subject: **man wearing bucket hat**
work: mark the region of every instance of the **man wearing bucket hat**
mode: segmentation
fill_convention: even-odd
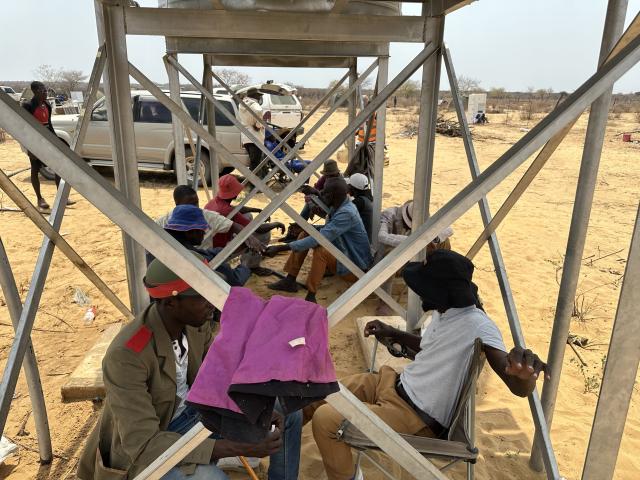
[[[205,205],[204,209],[210,211],[216,212],[226,218],[235,208],[232,203],[242,191],[244,187],[234,175],[229,174],[221,177],[218,182],[218,192],[215,198],[214,198]],[[271,274],[271,270],[260,267],[262,257],[261,252],[255,250],[242,253],[242,263],[258,275],[267,275]],[[269,244],[271,237],[271,231],[278,228],[284,234],[285,226],[280,222],[268,222],[257,228],[254,235],[257,240],[264,245]],[[262,210],[256,208],[243,206],[238,213],[233,216],[232,220],[242,228],[249,224],[252,218],[251,213],[258,213]],[[224,248],[233,237],[236,232],[220,233],[213,236],[212,243],[213,248]]]
[[[167,232],[187,249],[197,253],[210,262],[219,252],[221,248],[201,248],[204,238],[209,227],[209,223],[206,218],[203,210],[193,205],[178,205],[172,212],[164,227]],[[228,262],[224,262],[215,269],[232,286],[244,286],[251,275],[251,270],[241,262],[237,267],[231,267]],[[263,245],[254,238],[250,244],[255,248],[264,249]],[[147,264],[155,257],[147,252]]]
[[[484,353],[490,366],[515,395],[525,397],[533,391],[537,380],[546,370],[546,364],[530,350],[515,347],[508,354],[498,327],[478,306],[477,287],[472,283],[473,265],[466,257],[448,250],[437,250],[428,255],[426,263],[412,262],[403,270],[403,276],[410,288],[422,297],[423,309],[434,311],[433,318],[421,337],[389,326],[377,320],[367,323],[364,330],[365,336],[373,335],[379,340],[399,344],[405,351],[416,352],[414,359],[399,376],[391,367],[383,366],[379,372],[354,375],[340,381],[348,388],[391,427],[400,433],[441,438],[445,436],[452,420],[455,401],[463,384],[476,339],[482,340]],[[329,480],[346,480],[353,477],[354,471],[350,448],[347,444],[336,439],[336,433],[344,419],[332,406],[324,404],[305,410],[305,418],[312,416],[312,430],[321,454]]]
[[[361,173],[355,173],[345,179],[345,180],[349,186],[349,193],[355,206],[356,206],[364,225],[370,242],[372,241],[373,198],[373,196],[370,188],[369,179],[367,176]]]
[[[199,421],[198,413],[184,402],[213,338],[211,323],[214,307],[185,281],[156,259],[148,266],[144,282],[149,295],[156,300],[135,320],[123,327],[108,348],[103,361],[103,375],[106,392],[101,418],[88,439],[80,459],[77,475],[81,480],[109,480],[134,478]],[[278,428],[263,441],[256,444],[246,444],[220,439],[208,438],[164,476],[162,480],[229,480],[215,464],[218,458],[233,457],[240,455],[258,457],[271,455],[269,480],[292,480],[297,478],[301,425],[300,415],[274,418]],[[206,260],[194,254],[201,262]]]
[[[378,242],[379,246],[376,255],[376,262],[378,262],[392,250],[406,239],[411,234],[413,206],[413,201],[407,201],[402,205],[386,209],[381,213],[380,226],[378,233]],[[427,246],[427,253],[441,249],[451,250],[451,245],[450,238],[453,234],[453,230],[450,226],[441,231]],[[391,309],[383,302],[379,300],[376,310],[377,315],[385,316],[393,314]],[[394,276],[392,276],[381,286],[387,293],[391,294],[393,289],[393,282]]]

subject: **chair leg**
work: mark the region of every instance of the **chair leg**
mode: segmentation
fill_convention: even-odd
[[[469,434],[471,446],[475,448],[475,402],[476,386],[476,382],[474,382],[467,406],[467,430]],[[474,469],[475,465],[471,462],[467,462],[467,480],[474,480],[475,476],[475,472]]]

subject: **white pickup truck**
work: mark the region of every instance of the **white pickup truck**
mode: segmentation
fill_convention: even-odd
[[[147,91],[132,91],[132,102],[138,169],[174,171],[174,142],[170,111]],[[80,155],[93,165],[104,166],[113,166],[106,102],[104,97],[95,103],[90,112],[90,121]],[[216,108],[216,137],[241,163],[249,165],[248,155],[241,144],[240,130]],[[79,115],[54,115],[51,122],[58,137],[70,145]],[[200,95],[195,93],[182,93],[182,99],[191,116],[197,121],[200,107]],[[231,96],[214,94],[219,101],[238,119],[238,108]],[[206,170],[206,178],[210,179],[209,146],[203,140],[201,158]],[[219,155],[221,175],[233,171],[233,166],[227,164]],[[187,177],[190,182],[193,177],[193,162],[187,162]],[[187,157],[192,156],[188,137],[185,135],[184,141]],[[205,129],[207,124],[205,115]]]

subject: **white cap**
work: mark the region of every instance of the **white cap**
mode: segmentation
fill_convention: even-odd
[[[367,176],[361,173],[355,173],[349,177],[345,179],[347,184],[350,185],[359,190],[365,190],[369,188],[369,180]]]

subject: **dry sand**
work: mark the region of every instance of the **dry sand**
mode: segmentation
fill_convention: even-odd
[[[640,146],[623,142],[617,134],[637,128],[630,115],[609,122],[579,285],[582,319],[573,318],[571,331],[589,338],[594,348],[580,351],[588,365],[581,371],[575,355],[567,348],[552,434],[561,473],[568,479],[579,479],[585,453],[602,370],[638,201]],[[72,479],[83,442],[98,417],[100,405],[89,402],[62,403],[59,388],[106,326],[123,319],[63,255],[56,252],[32,336],[45,392],[56,459],[49,466],[38,465],[36,434],[26,385],[21,374],[5,433],[23,448],[0,467],[0,478]],[[544,358],[547,353],[563,255],[566,242],[587,117],[583,116],[498,232],[527,344]],[[527,469],[533,426],[526,399],[515,398],[487,367],[482,376],[478,400],[477,431],[480,454],[476,478],[496,480],[544,477]],[[77,204],[69,208],[61,230],[67,240],[124,300],[127,295],[120,231],[87,201],[73,193]],[[383,207],[401,204],[412,196],[416,139],[398,137],[404,119],[415,115],[415,110],[390,110],[388,132],[390,164],[385,170]],[[0,213],[0,229],[23,299],[26,294],[41,239],[41,233],[20,213]],[[471,179],[461,139],[437,137],[432,202],[434,212]],[[365,370],[354,327],[354,318],[374,312],[375,300],[367,300],[331,332],[331,349],[340,376]],[[492,115],[490,125],[475,128],[475,145],[482,168],[486,168],[531,126],[514,119],[505,124],[503,115]],[[640,471],[640,398],[635,388],[616,472],[617,479],[637,479]],[[487,247],[476,257],[476,278],[488,312],[501,328],[508,346],[513,345]],[[152,217],[165,213],[171,206],[172,176],[145,172],[141,177],[142,208]],[[482,229],[477,207],[454,223],[453,247],[464,254]],[[326,479],[309,428],[305,428],[301,479]],[[346,124],[346,113],[338,112],[307,146],[307,156],[317,153]],[[16,142],[10,139],[0,146],[0,169],[12,172],[29,164]],[[3,368],[13,337],[7,308],[0,297],[0,364]],[[97,319],[89,327],[83,324],[84,309],[71,302],[75,286],[87,292],[98,309]],[[488,196],[494,212],[523,172],[525,165]],[[342,281],[333,279],[324,283],[318,300],[326,306],[348,287]],[[27,171],[14,177],[14,182],[34,201]],[[270,296],[265,279],[252,278],[250,286],[261,295]],[[44,196],[52,203],[55,189],[51,181],[43,185]],[[285,256],[266,261],[265,265],[280,269]],[[450,470],[453,478],[464,478],[463,465]],[[291,205],[300,208],[303,198],[292,198]],[[3,207],[14,207],[6,197],[0,197]],[[265,205],[265,197],[259,197],[253,204]],[[17,436],[24,421],[26,436]],[[288,220],[279,212],[273,219]],[[383,478],[373,472],[367,479]]]

